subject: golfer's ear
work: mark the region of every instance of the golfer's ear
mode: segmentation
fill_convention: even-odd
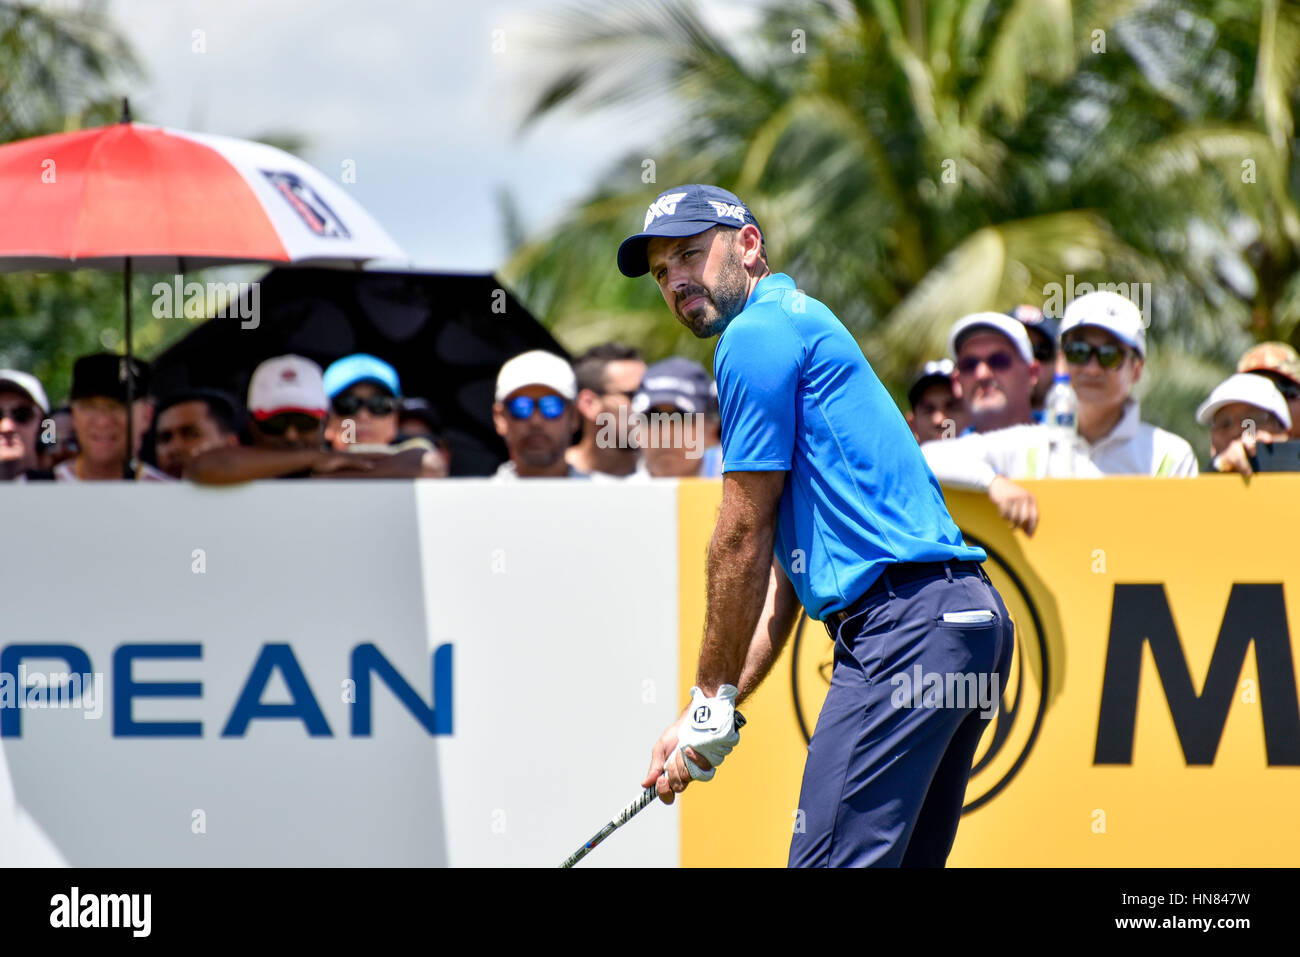
[[[493,421],[495,429],[498,435],[504,438],[507,434],[507,426],[504,405],[498,402],[493,404],[492,411]]]
[[[763,242],[761,233],[757,227],[752,224],[746,224],[735,234],[735,240],[739,245],[738,252],[742,262],[747,267],[752,265],[760,259]]]

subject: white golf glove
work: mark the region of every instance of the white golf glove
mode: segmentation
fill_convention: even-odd
[[[739,729],[746,721],[734,708],[738,690],[735,685],[725,684],[719,688],[717,697],[707,697],[697,686],[691,689],[691,705],[680,726],[676,751],[682,751],[683,760],[692,780],[709,781],[726,756],[739,743]],[[690,747],[713,766],[708,770],[702,769],[683,752],[686,747]]]

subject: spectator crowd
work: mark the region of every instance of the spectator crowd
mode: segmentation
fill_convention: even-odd
[[[68,405],[53,408],[39,379],[21,370],[0,370],[0,481],[181,480],[218,485],[281,478],[441,478],[450,475],[451,453],[438,412],[426,399],[404,395],[397,370],[380,356],[348,355],[323,368],[301,355],[279,355],[256,366],[243,398],[208,388],[153,396],[149,363],[100,352],[75,361]],[[1019,482],[1024,479],[1121,475],[1192,477],[1201,471],[1188,441],[1142,420],[1136,392],[1149,350],[1139,307],[1116,293],[1099,290],[1070,301],[1059,321],[1026,304],[1008,313],[980,312],[959,318],[949,331],[949,356],[924,363],[908,390],[905,416],[935,476],[946,486],[985,492],[1006,519],[1031,535],[1037,523],[1037,501]],[[493,477],[497,482],[546,477],[608,481],[721,476],[723,469],[717,388],[699,362],[676,356],[648,366],[635,348],[608,342],[569,360],[538,349],[513,357],[499,369],[490,412],[508,455]],[[1250,475],[1259,468],[1297,469],[1297,456],[1287,441],[1300,439],[1300,355],[1287,343],[1267,342],[1246,351],[1233,374],[1216,387],[1197,410],[1196,420],[1209,431],[1210,470]],[[1060,423],[1047,422],[1045,406],[1052,386],[1064,382],[1073,391],[1071,444],[1065,459],[1055,449]],[[128,414],[135,448],[127,465]]]

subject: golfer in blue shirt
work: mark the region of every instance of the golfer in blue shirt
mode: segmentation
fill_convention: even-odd
[[[803,293],[788,275],[770,273],[760,225],[738,197],[715,186],[692,184],[665,190],[647,210],[643,229],[618,248],[618,267],[629,278],[651,274],[672,313],[699,338],[719,337],[713,363],[721,415],[724,465],[722,504],[708,553],[706,623],[691,704],[656,743],[646,780],[667,804],[693,780],[708,780],[739,739],[735,708],[767,675],[802,608],[825,624],[835,644],[832,682],[808,750],[800,800],[805,826],[791,839],[790,866],[942,866],[952,846],[978,740],[994,714],[1009,667],[1014,630],[1004,604],[982,570],[983,550],[965,545],[909,428],[848,330],[825,305]]]

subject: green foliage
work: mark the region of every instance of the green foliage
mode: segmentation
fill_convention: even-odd
[[[763,224],[771,262],[839,314],[896,396],[919,363],[943,352],[947,329],[963,313],[1046,301],[1049,283],[1150,282],[1153,355],[1144,381],[1146,417],[1199,440],[1190,412],[1253,339],[1294,337],[1300,318],[1300,222],[1294,198],[1298,172],[1290,147],[1300,62],[1300,8],[1277,0],[1081,0],[792,0],[766,5],[755,30],[713,30],[689,0],[620,4],[580,3],[557,15],[549,27],[567,51],[564,72],[540,88],[532,119],[565,104],[598,110],[669,91],[678,117],[668,142],[629,150],[566,223],[520,246],[505,270],[518,292],[564,341],[579,347],[613,334],[641,345],[652,358],[679,351],[707,359],[713,343],[685,342],[650,281],[628,282],[615,270],[614,251],[656,193],[675,183],[710,181],[738,192]],[[641,179],[646,159],[654,160],[655,182]]]

